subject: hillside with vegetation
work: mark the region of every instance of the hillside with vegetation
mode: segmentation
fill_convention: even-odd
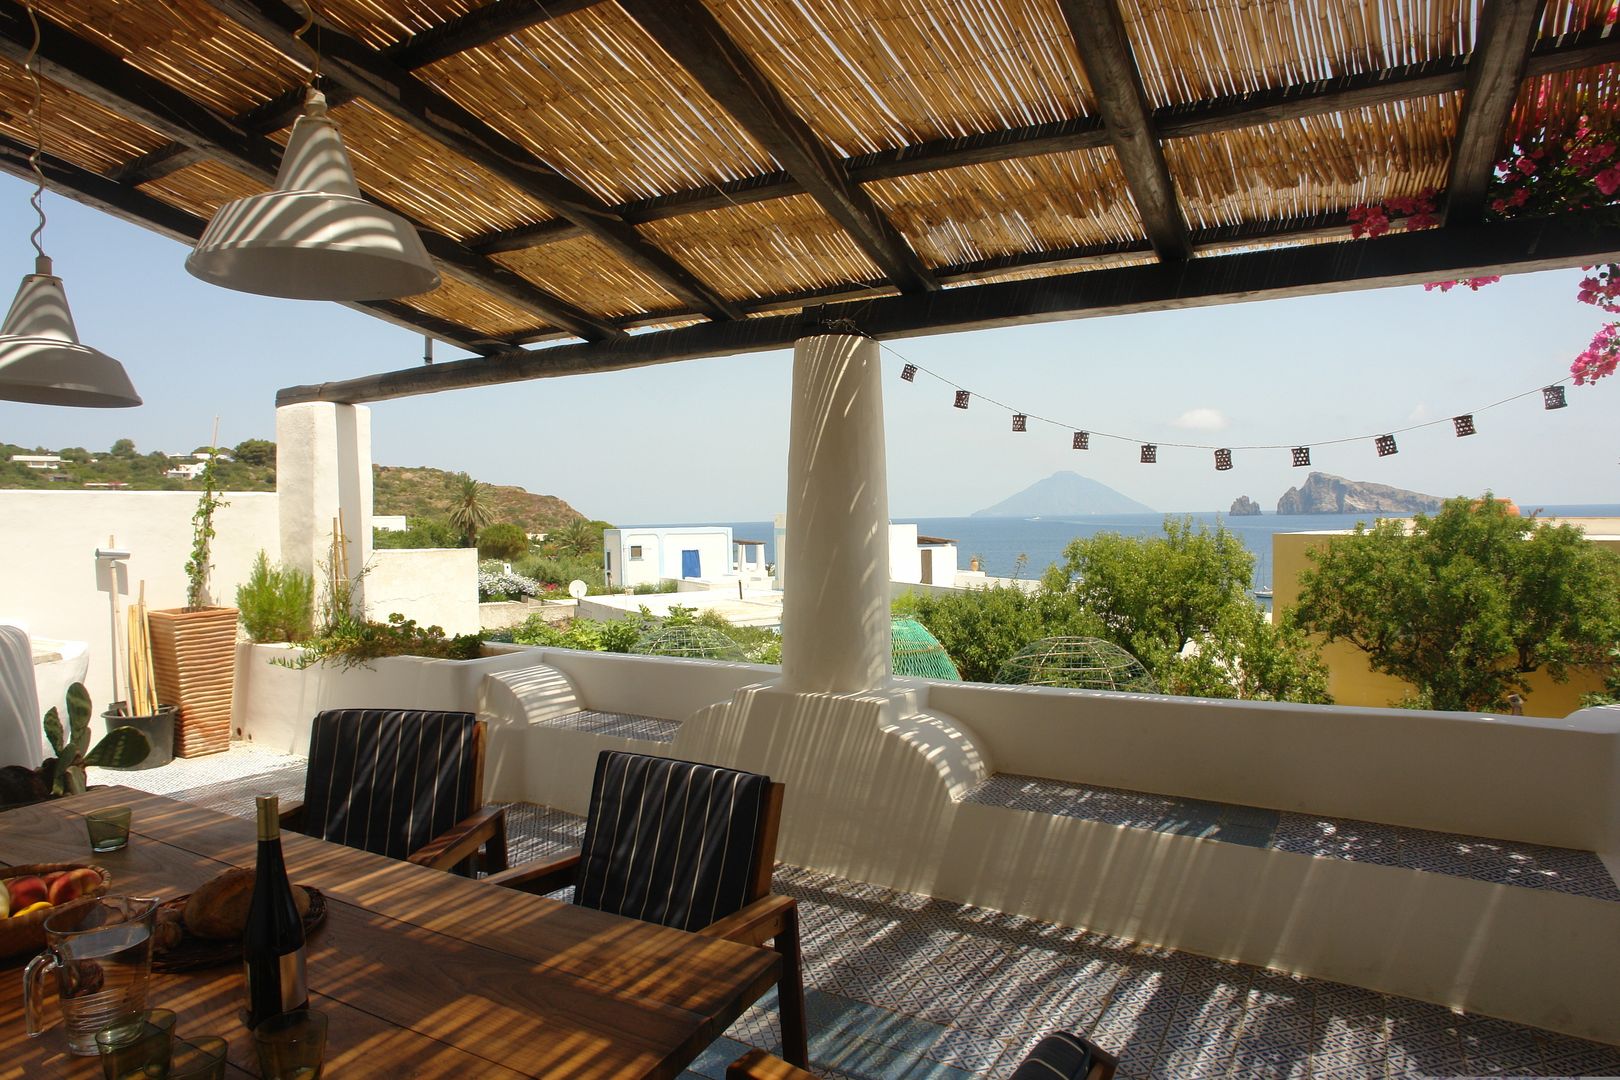
[[[120,439],[107,451],[92,451],[82,447],[55,449],[0,443],[0,488],[72,490],[88,487],[136,490],[202,490],[202,480],[165,475],[180,465],[197,460],[184,452],[140,451],[131,439]],[[427,467],[374,466],[374,514],[445,520],[458,497],[461,474]],[[556,496],[536,494],[517,486],[481,485],[480,496],[491,522],[512,523],[531,533],[553,531],[586,516]],[[225,449],[217,467],[217,486],[224,491],[274,491],[276,447],[270,440],[250,439]],[[63,460],[52,468],[32,468],[13,457],[56,455]],[[190,454],[207,452],[208,448],[199,445]]]
[[[459,495],[461,474],[423,467],[374,466],[373,513],[379,515],[404,515],[408,518],[447,519]],[[585,516],[559,497],[532,493],[519,486],[484,485],[480,493],[490,521],[513,523],[532,533],[554,531]]]

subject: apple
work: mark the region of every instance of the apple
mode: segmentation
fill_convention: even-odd
[[[6,883],[9,895],[11,909],[16,912],[48,898],[49,890],[44,880],[38,876],[31,875],[8,879]]]
[[[88,868],[79,868],[71,871],[61,872],[50,884],[48,897],[51,903],[58,906],[68,903],[96,886],[100,883],[100,875]]]

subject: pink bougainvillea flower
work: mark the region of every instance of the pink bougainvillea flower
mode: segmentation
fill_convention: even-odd
[[[1620,167],[1610,167],[1596,174],[1593,179],[1596,186],[1603,195],[1608,196],[1614,195],[1616,190],[1620,190]]]
[[[1515,168],[1521,173],[1527,176],[1532,175],[1536,172],[1536,164],[1532,159],[1526,156],[1521,156],[1515,163]]]

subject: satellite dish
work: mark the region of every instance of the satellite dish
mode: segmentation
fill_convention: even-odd
[[[575,599],[582,599],[588,594],[588,587],[584,581],[579,579],[573,579],[568,586],[568,594]]]

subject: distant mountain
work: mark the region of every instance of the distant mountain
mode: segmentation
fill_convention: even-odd
[[[1153,509],[1124,495],[1101,483],[1070,471],[1059,471],[999,503],[973,513],[973,517],[1056,517],[1153,513]]]
[[[373,507],[376,514],[445,518],[453,501],[459,474],[431,468],[415,468],[377,465],[373,467]],[[518,486],[488,485],[485,500],[491,511],[491,522],[512,522],[531,532],[549,531],[585,516],[564,501],[554,496],[531,493]]]
[[[1277,510],[1279,514],[1335,514],[1369,512],[1408,513],[1437,511],[1444,502],[1441,498],[1381,484],[1352,481],[1339,477],[1312,471],[1303,486],[1291,488],[1279,498]]]

